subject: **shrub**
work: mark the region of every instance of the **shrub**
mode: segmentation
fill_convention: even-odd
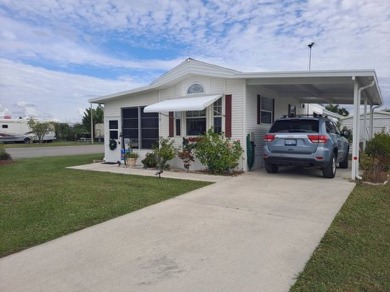
[[[178,157],[182,160],[184,164],[184,167],[188,172],[192,161],[193,163],[194,161],[194,156],[192,152],[196,144],[192,143],[190,143],[190,140],[185,138],[183,138],[183,145],[182,150],[178,152]]]
[[[175,156],[175,149],[173,145],[174,141],[169,138],[160,138],[159,143],[153,147],[153,152],[156,157],[157,167],[161,170],[169,168],[169,166],[167,163],[168,161],[173,159]]]
[[[0,145],[0,160],[12,160],[11,155],[8,153],[6,151],[3,145]]]
[[[145,168],[155,168],[157,165],[157,158],[154,152],[148,152],[145,156],[145,158],[141,161],[143,164]]]
[[[360,163],[363,170],[365,171],[363,175],[363,180],[374,182],[383,182],[387,176],[386,172],[390,170],[390,135],[383,132],[375,134],[373,138],[367,142],[366,152],[360,156]]]
[[[376,133],[372,139],[367,142],[366,150],[366,154],[372,157],[379,159],[381,164],[388,168],[390,164],[390,135],[383,132],[383,131],[380,133]]]
[[[209,129],[201,138],[196,144],[195,149],[195,156],[199,159],[201,163],[207,166],[208,170],[212,173],[221,173],[233,170],[238,164],[239,159],[243,152],[242,148],[239,141],[232,141],[224,136],[216,133],[215,134],[213,129]]]

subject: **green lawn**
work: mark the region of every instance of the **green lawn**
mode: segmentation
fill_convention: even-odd
[[[95,159],[101,159],[101,154],[88,155],[24,159],[16,160],[13,165],[0,166],[1,187],[0,192],[0,257],[16,252],[78,230],[145,207],[190,191],[207,185],[210,183],[138,176],[115,174],[68,169],[64,167],[89,163]]]
[[[291,292],[300,291],[390,291],[390,183],[384,186],[357,185],[337,216],[303,271],[298,278],[296,284],[292,287]]]

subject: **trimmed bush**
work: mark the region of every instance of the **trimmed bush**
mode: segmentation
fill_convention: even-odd
[[[145,157],[141,162],[142,162],[145,168],[155,168],[157,165],[157,158],[154,152],[148,152]]]
[[[361,155],[360,160],[361,168],[365,171],[363,175],[363,180],[374,182],[384,182],[387,178],[387,173],[390,169],[390,135],[383,132],[375,134],[373,138],[367,142],[367,145],[365,153]]]
[[[12,160],[11,155],[8,153],[6,151],[3,145],[0,145],[0,160]]]
[[[201,163],[207,166],[209,172],[216,174],[226,172],[230,172],[238,166],[238,162],[243,152],[242,148],[239,141],[232,141],[223,135],[215,133],[213,129],[209,129],[199,140],[196,144],[195,149],[195,157],[199,159]]]

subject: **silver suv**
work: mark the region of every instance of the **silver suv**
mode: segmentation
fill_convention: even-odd
[[[270,129],[269,133],[265,135],[264,140],[265,142],[263,156],[265,163],[265,168],[268,173],[277,173],[279,166],[315,167],[322,169],[323,176],[327,178],[333,178],[336,173],[336,166],[338,162],[340,168],[348,168],[348,160],[349,144],[347,139],[341,135],[333,121],[326,117],[318,116],[308,117],[297,117],[289,118],[285,117],[275,121]]]

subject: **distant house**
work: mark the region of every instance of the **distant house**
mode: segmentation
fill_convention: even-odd
[[[380,111],[374,111],[373,118],[373,134],[383,131],[390,134],[390,112]],[[360,117],[360,130],[362,139],[369,139],[370,137],[369,133],[370,117],[370,113],[365,114],[367,115],[361,114]],[[349,129],[353,129],[353,115],[351,116],[341,118],[341,124]],[[364,126],[364,120],[366,120],[366,126]]]
[[[375,71],[313,71],[291,72],[242,72],[199,61],[189,58],[157,79],[147,86],[96,98],[90,99],[92,103],[104,104],[104,112],[105,162],[115,162],[121,159],[121,150],[129,144],[143,157],[161,137],[171,137],[178,148],[182,145],[183,137],[195,137],[212,127],[216,131],[240,142],[245,151],[240,162],[239,168],[247,172],[247,149],[252,143],[247,142],[248,137],[255,146],[255,160],[253,170],[263,167],[262,151],[264,135],[269,129],[274,120],[285,115],[301,115],[313,113],[314,109],[308,108],[308,104],[328,103],[353,104],[363,98],[371,105],[382,105],[383,102],[377,82]],[[180,168],[183,163],[177,159],[170,164]]]

